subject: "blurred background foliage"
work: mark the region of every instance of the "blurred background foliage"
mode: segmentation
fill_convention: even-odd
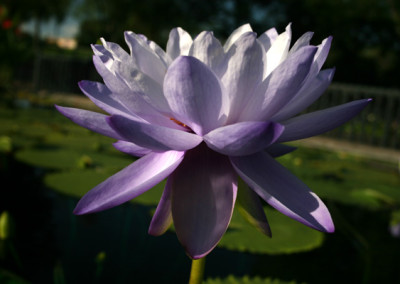
[[[172,231],[157,239],[146,235],[147,228],[163,188],[163,183],[131,202],[99,214],[76,217],[71,213],[78,199],[92,187],[132,162],[132,158],[116,151],[112,146],[113,140],[96,134],[73,124],[54,110],[53,103],[89,109],[94,109],[86,100],[70,93],[79,93],[77,82],[84,79],[100,80],[92,64],[90,44],[98,42],[100,37],[124,45],[123,32],[127,30],[143,34],[165,48],[170,29],[179,25],[194,36],[203,30],[211,30],[223,41],[238,26],[249,22],[258,34],[274,26],[281,33],[292,22],[293,42],[304,32],[314,31],[312,43],[316,45],[329,35],[333,36],[333,44],[325,66],[338,68],[334,81],[368,86],[335,86],[323,99],[335,105],[381,92],[369,87],[400,88],[400,2],[393,0],[202,0],[149,0],[145,1],[123,0],[3,0],[0,5],[0,178],[3,182],[0,193],[0,283],[186,283],[190,262]],[[209,283],[399,283],[398,259],[400,228],[400,165],[385,161],[370,159],[339,151],[325,151],[300,147],[297,151],[278,159],[326,201],[335,221],[337,234],[329,235],[312,230],[266,207],[274,236],[272,240],[262,235],[235,212],[230,229],[207,261],[206,276]],[[388,90],[355,120],[338,130],[344,138],[359,136],[356,141],[374,140],[376,135],[389,141],[370,144],[400,149],[400,96],[398,91]],[[324,101],[319,101],[317,108],[327,107]]]
[[[314,45],[326,37],[333,34],[334,40],[327,66],[337,66],[336,81],[391,87],[399,87],[400,61],[400,2],[393,0],[306,0],[302,1],[290,0],[219,0],[215,1],[209,0],[200,1],[192,0],[155,0],[143,1],[121,0],[68,0],[52,1],[4,0],[0,6],[0,18],[2,22],[1,35],[1,86],[10,86],[15,69],[20,69],[21,63],[30,61],[39,51],[66,54],[65,50],[57,49],[41,36],[41,26],[50,20],[61,24],[66,18],[74,20],[79,27],[76,35],[77,47],[69,50],[68,54],[78,58],[84,52],[84,58],[90,58],[90,44],[97,42],[100,37],[123,44],[123,31],[128,30],[144,34],[164,48],[170,29],[179,25],[194,35],[203,30],[213,30],[219,38],[226,38],[233,29],[244,23],[250,23],[256,32],[261,33],[274,26],[281,32],[288,23],[292,22],[294,40],[307,31],[315,31]],[[21,29],[22,25],[29,21],[32,27],[29,33]],[[35,72],[35,64],[31,63],[26,66]],[[56,31],[53,36],[64,37]]]

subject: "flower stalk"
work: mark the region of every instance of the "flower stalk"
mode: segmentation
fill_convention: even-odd
[[[204,258],[197,259],[193,259],[192,262],[191,270],[190,275],[189,284],[199,284],[203,282],[204,273],[205,265],[205,261],[206,257],[202,257]]]

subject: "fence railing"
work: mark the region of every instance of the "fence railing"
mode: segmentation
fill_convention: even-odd
[[[355,100],[366,98],[372,98],[373,100],[357,117],[335,130],[328,132],[325,136],[337,138],[365,144],[389,148],[400,149],[400,90],[344,84],[334,83],[328,89],[312,106],[309,110],[323,109]]]
[[[348,140],[360,143],[396,149],[400,149],[400,90],[334,83],[328,89],[311,107],[309,110],[323,109],[355,100],[365,98],[372,98],[373,100],[364,111],[351,121],[337,129],[330,132],[324,135],[331,137]],[[84,79],[94,80],[97,81],[101,79],[97,74],[95,69],[90,59],[86,60],[79,59],[67,58],[60,56],[41,56],[37,75],[29,78],[36,78],[34,84],[38,90],[45,89],[49,91],[79,93],[77,82]]]

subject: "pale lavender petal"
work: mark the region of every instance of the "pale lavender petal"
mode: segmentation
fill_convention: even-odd
[[[242,110],[239,120],[241,121],[252,120],[262,121],[270,118],[281,109],[297,94],[309,72],[317,48],[311,46],[309,47],[305,47],[292,54],[283,62],[262,82],[248,101],[246,106]]]
[[[172,192],[171,183],[171,179],[168,177],[166,185],[160,200],[157,207],[150,224],[148,231],[149,234],[155,236],[159,236],[165,233],[172,223],[171,199]]]
[[[269,156],[270,155],[275,158],[275,157],[279,157],[294,151],[298,148],[296,147],[295,147],[283,144],[274,144],[270,146],[265,150],[268,152]]]
[[[322,67],[327,57],[331,46],[332,38],[331,36],[322,41],[322,43],[318,46],[318,50],[315,57],[316,67],[317,70],[319,71]]]
[[[195,259],[201,258],[208,254],[217,244],[225,232],[230,222],[235,202],[237,191],[237,177],[226,156],[223,156],[210,150],[202,143],[200,146],[190,151],[186,152],[184,161],[182,163],[171,176],[172,180],[172,212],[175,229],[179,240],[184,247],[188,255]]]
[[[86,81],[80,81],[78,85],[84,94],[99,107],[110,114],[114,114],[134,116],[131,112],[124,107],[117,99],[113,93],[104,85],[98,82]]]
[[[137,157],[141,157],[148,154],[152,152],[150,149],[144,148],[135,144],[134,143],[120,140],[112,144],[118,151]]]
[[[130,93],[130,89],[129,88],[125,83],[125,82],[116,76],[114,71],[112,70],[110,66],[114,64],[113,59],[109,57],[105,56],[103,56],[93,55],[93,62],[97,71],[101,76],[106,85],[113,93],[118,94]]]
[[[367,106],[371,99],[363,99],[322,110],[298,116],[281,123],[285,125],[285,130],[281,136],[277,140],[278,143],[306,138],[324,133],[337,127],[356,116],[359,112]]]
[[[175,60],[178,56],[183,55],[188,55],[191,46],[193,41],[192,40],[191,36],[184,30],[182,28],[178,27],[179,28],[172,29],[169,35],[169,38],[167,44],[166,51],[169,56],[172,60]]]
[[[243,180],[262,198],[273,207],[284,214],[306,225],[318,230],[325,232],[334,232],[334,226],[329,212],[324,204],[308,187],[281,165],[265,152],[260,152],[250,156],[238,157],[231,157],[230,159],[236,171]]]
[[[197,36],[194,40],[189,52],[189,55],[195,57],[207,65],[210,69],[215,70],[219,65],[222,61],[224,56],[224,50],[219,41],[214,37],[212,32],[208,32],[204,31]]]
[[[237,199],[237,204],[239,211],[246,220],[264,234],[270,237],[272,236],[271,230],[260,199],[259,196],[242,181],[239,181],[239,185]]]
[[[286,28],[285,32],[281,33],[268,50],[266,56],[267,57],[266,62],[264,70],[264,74],[263,79],[267,77],[282,61],[286,59],[288,53],[292,35],[291,28],[291,23]]]
[[[128,53],[122,48],[117,44],[112,42],[108,42],[103,38],[101,38],[101,41],[105,49],[109,51],[114,59],[120,61],[125,62],[127,63],[131,61],[131,59]]]
[[[270,48],[271,46],[278,37],[279,36],[276,29],[275,28],[271,28],[265,32],[259,37],[258,38],[259,42],[261,43],[264,48],[265,52],[267,52]]]
[[[252,28],[251,28],[250,24],[245,24],[241,26],[233,31],[226,41],[224,45],[224,50],[227,51],[228,51],[235,42],[244,34],[248,32],[253,32]]]
[[[144,39],[132,32],[125,32],[125,40],[129,47],[130,48],[131,56],[135,58],[140,71],[146,74],[161,85],[162,85],[163,81],[166,71],[167,67],[154,50],[150,48],[150,47]]]
[[[314,33],[312,32],[308,32],[304,34],[295,42],[295,43],[290,50],[288,54],[293,53],[302,48],[306,46],[310,45],[310,41]]]
[[[162,153],[151,153],[141,158],[95,187],[82,197],[74,210],[74,214],[78,215],[97,212],[114,207],[130,200],[150,189],[156,185],[172,173],[176,169],[183,159],[184,152],[170,151]]]
[[[208,146],[215,151],[228,156],[238,156],[249,155],[264,149],[276,141],[276,139],[284,132],[284,127],[278,123],[270,122],[266,122],[246,121],[221,127],[214,130],[203,137]]]
[[[320,72],[316,77],[311,80],[307,81],[289,103],[285,105],[282,109],[271,118],[271,120],[276,121],[282,121],[290,118],[304,110],[319,98],[326,90],[332,81],[335,71],[334,67],[333,69],[327,69]]]
[[[112,138],[119,139],[123,139],[120,135],[106,123],[107,116],[99,113],[81,109],[67,107],[63,107],[55,105],[56,109],[62,114],[69,119],[75,123],[81,126],[90,130]]]
[[[264,50],[258,41],[255,33],[248,32],[242,35],[231,47],[225,57],[224,65],[226,65],[226,72],[221,76],[221,81],[224,87],[224,93],[230,102],[229,117],[227,123],[230,124],[238,121],[238,118],[245,102],[251,97],[256,87],[262,80],[265,56]]]
[[[174,116],[173,118],[189,126],[196,134],[203,135],[213,129],[218,127],[224,123],[226,118],[222,93],[220,82],[214,73],[203,63],[194,57],[186,56],[181,56],[174,61],[168,70],[164,83],[164,93]]]
[[[173,150],[184,151],[195,147],[203,141],[202,137],[188,132],[152,124],[143,123],[135,121],[123,116],[114,115],[107,118],[107,121],[114,130],[118,133],[126,140],[138,145],[139,146],[159,152]]]

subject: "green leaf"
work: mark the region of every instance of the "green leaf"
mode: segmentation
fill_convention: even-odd
[[[51,169],[59,169],[63,170],[68,169],[73,169],[82,167],[82,159],[84,156],[86,160],[90,159],[92,167],[105,167],[117,169],[121,169],[134,161],[129,155],[123,156],[99,153],[95,152],[77,151],[66,149],[27,149],[16,152],[16,158],[20,161],[29,164],[33,166]]]
[[[247,222],[235,211],[233,215],[231,223],[228,230],[223,237],[218,246],[231,250],[254,253],[267,254],[288,254],[312,250],[322,245],[324,237],[324,234],[308,227],[286,216],[275,210],[268,208],[264,208],[266,212],[272,232],[272,239],[266,236],[254,228]]]
[[[220,278],[216,278],[212,279],[210,278],[203,282],[203,284],[296,284],[296,282],[294,281],[283,281],[278,279],[264,278],[257,277],[251,278],[248,276],[241,277],[241,278],[230,275],[226,278],[222,279]]]

